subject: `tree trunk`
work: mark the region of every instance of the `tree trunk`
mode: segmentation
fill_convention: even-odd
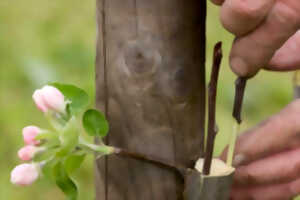
[[[206,0],[97,0],[98,39],[97,44],[96,69],[96,104],[98,108],[104,111],[110,123],[110,131],[105,143],[136,152],[154,156],[184,166],[189,166],[191,161],[203,156],[205,101],[205,33]],[[150,163],[114,155],[96,160],[96,200],[183,200],[183,180],[173,172]]]

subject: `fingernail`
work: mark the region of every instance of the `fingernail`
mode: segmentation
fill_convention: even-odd
[[[230,62],[232,70],[239,76],[244,77],[244,76],[248,76],[249,72],[248,66],[244,60],[239,57],[232,57]]]
[[[235,156],[234,155],[233,166],[238,166],[242,164],[244,161],[245,163],[246,157],[246,156],[242,154],[239,154]]]

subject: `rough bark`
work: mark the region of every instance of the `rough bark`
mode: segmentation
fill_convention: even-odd
[[[110,124],[110,131],[106,143],[140,153],[152,155],[175,164],[189,166],[192,161],[203,155],[205,104],[205,30],[206,0],[97,0],[97,16],[98,26],[96,66],[96,107],[105,112]],[[162,168],[153,164],[115,155],[96,161],[96,200],[168,200],[183,200],[183,182],[175,173],[170,170]]]

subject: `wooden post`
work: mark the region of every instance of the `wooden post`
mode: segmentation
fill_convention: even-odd
[[[110,124],[110,132],[105,141],[109,144],[136,152],[154,156],[182,166],[190,166],[193,161],[203,155],[205,104],[205,32],[206,0],[97,0],[97,16],[98,26],[96,68],[96,107],[105,112]],[[184,185],[181,178],[170,170],[149,163],[115,155],[96,160],[95,168],[96,176],[96,200],[183,200]]]

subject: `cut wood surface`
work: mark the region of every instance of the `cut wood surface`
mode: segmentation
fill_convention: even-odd
[[[235,169],[233,167],[226,165],[226,163],[218,159],[212,159],[211,171],[210,175],[206,175],[200,174],[203,170],[204,166],[204,159],[199,159],[196,164],[196,170],[191,170],[186,174],[185,193],[186,200],[228,200],[230,197],[231,186],[232,186],[234,174]]]
[[[229,175],[224,176],[208,177],[210,176],[201,178],[200,174],[194,170],[190,172],[190,173],[186,178],[187,184],[185,194],[186,200],[228,200],[230,199],[230,195],[231,187],[233,181],[233,177],[234,173],[232,173]]]
[[[135,152],[152,155],[175,164],[186,166],[203,155],[205,104],[205,28],[206,0],[97,0],[97,17],[98,25],[96,67],[96,107],[104,111],[110,123],[110,131],[105,143]],[[96,160],[96,200],[182,200],[184,186],[182,180],[172,171],[149,163],[115,155]]]

